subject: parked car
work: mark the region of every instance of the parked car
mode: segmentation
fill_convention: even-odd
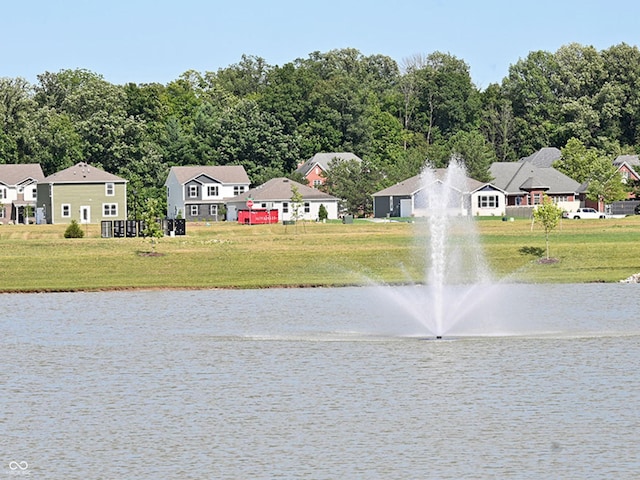
[[[567,218],[578,219],[598,219],[598,218],[602,219],[607,217],[604,212],[600,212],[592,208],[579,208],[574,212],[569,212],[566,216]]]

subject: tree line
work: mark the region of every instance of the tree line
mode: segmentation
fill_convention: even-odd
[[[34,85],[21,78],[0,78],[0,163],[40,163],[46,176],[83,160],[127,179],[139,194],[164,200],[163,184],[170,166],[243,164],[254,186],[279,175],[297,179],[294,172],[298,164],[319,152],[352,151],[364,160],[360,165],[342,164],[328,183],[329,193],[359,192],[360,198],[351,201],[350,210],[367,212],[372,193],[418,173],[427,158],[434,167],[445,166],[453,154],[464,158],[470,176],[481,181],[490,181],[489,166],[494,161],[514,161],[546,146],[565,147],[571,139],[599,158],[612,158],[623,153],[637,153],[640,148],[640,49],[623,43],[601,51],[587,45],[569,44],[555,52],[535,51],[511,65],[506,78],[480,91],[472,82],[469,67],[463,60],[442,52],[411,56],[400,63],[384,55],[367,56],[352,48],[314,53],[281,66],[268,64],[262,57],[243,55],[239,62],[214,72],[188,71],[169,83],[111,85],[99,74],[83,69],[44,72]]]

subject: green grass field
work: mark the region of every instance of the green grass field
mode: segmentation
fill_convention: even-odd
[[[424,279],[425,260],[415,241],[416,225],[406,222],[376,223],[358,220],[354,224],[330,223],[307,223],[295,225],[239,225],[235,223],[187,224],[187,236],[160,238],[157,248],[158,256],[144,255],[152,249],[148,241],[140,238],[100,238],[100,225],[89,225],[85,239],[67,239],[63,237],[65,225],[0,225],[0,259],[2,267],[0,291],[63,291],[144,288],[262,288],[278,286],[333,286],[363,284],[370,280],[392,283],[419,282]],[[488,262],[496,277],[518,282],[576,283],[593,282],[616,282],[640,271],[640,216],[602,220],[564,220],[550,236],[550,255],[560,260],[552,265],[537,262],[545,247],[543,230],[525,219],[505,223],[499,218],[475,219]]]

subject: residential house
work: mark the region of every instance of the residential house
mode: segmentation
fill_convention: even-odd
[[[319,218],[319,209],[322,204],[327,211],[328,219],[338,219],[338,205],[339,199],[321,191],[299,183],[286,178],[274,178],[255,188],[251,189],[232,199],[227,202],[227,218],[235,222],[238,218],[238,212],[249,208],[267,210],[277,210],[278,218],[283,221],[295,220],[295,211],[297,206],[299,219],[315,221]],[[301,205],[296,205],[291,201],[294,194],[294,186],[302,198]]]
[[[447,185],[447,169],[434,169],[433,176],[422,173],[373,194],[374,217],[378,218],[393,217],[420,217],[429,215],[429,207],[426,192],[436,182],[443,185]],[[465,176],[461,181],[454,185],[449,186],[453,191],[454,195],[450,195],[450,208],[462,215],[483,216],[504,215],[505,209],[505,192],[491,184],[478,181]]]
[[[102,221],[125,220],[127,216],[127,180],[83,162],[73,166],[60,171],[47,177],[37,185],[37,203],[38,215],[45,222],[51,224],[60,224],[69,223],[73,220],[83,224],[98,223]]]
[[[622,176],[622,180],[627,186],[632,187],[627,194],[627,199],[620,201],[615,201],[606,206],[606,212],[615,215],[633,215],[637,206],[640,202],[633,190],[633,184],[639,185],[640,181],[640,160],[638,155],[619,155],[613,162],[613,164]]]
[[[2,164],[0,167],[0,223],[28,223],[35,216],[37,196],[37,184],[45,179],[40,164]]]
[[[490,172],[494,179],[492,184],[505,192],[507,205],[506,216],[530,216],[535,206],[541,204],[544,195],[549,196],[558,206],[567,211],[572,211],[580,207],[580,199],[581,185],[576,181],[552,167],[540,167],[529,161],[522,161],[518,162],[496,162],[491,165]]]
[[[219,221],[225,218],[226,201],[241,194],[249,189],[250,181],[244,167],[237,165],[228,165],[226,166],[175,166],[171,168],[165,183],[167,198],[167,215],[169,219],[183,218],[189,221]]]
[[[640,181],[640,159],[638,155],[619,155],[613,162],[613,164],[621,174],[624,182],[627,183],[631,183]],[[630,191],[628,199],[635,198],[634,194]]]
[[[348,161],[353,160],[361,162],[361,158],[354,154],[349,152],[330,152],[326,153],[317,153],[305,162],[299,165],[295,172],[302,174],[307,181],[309,186],[316,188],[325,183],[325,176],[324,176],[330,167],[330,163],[334,160],[341,160]]]

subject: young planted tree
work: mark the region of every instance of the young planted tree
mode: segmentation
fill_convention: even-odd
[[[148,198],[144,205],[141,217],[144,226],[142,233],[145,238],[148,238],[151,244],[153,252],[155,253],[157,242],[164,234],[161,225],[158,220],[161,216],[161,211],[158,200],[154,198]]]
[[[551,198],[545,195],[544,194],[542,204],[537,206],[533,213],[534,221],[541,224],[543,226],[545,234],[546,250],[546,259],[550,261],[549,250],[549,234],[558,224],[562,216],[563,210],[553,202]]]
[[[297,227],[297,222],[304,217],[302,212],[301,212],[303,200],[303,196],[299,191],[298,187],[292,184],[291,189],[292,195],[290,199],[291,205],[292,217]],[[297,229],[296,227],[296,233]]]

